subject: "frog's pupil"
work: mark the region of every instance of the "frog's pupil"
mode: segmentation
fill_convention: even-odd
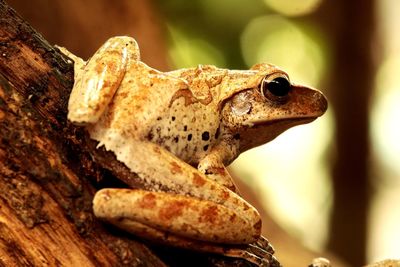
[[[274,79],[267,84],[267,90],[269,90],[273,95],[278,96],[286,96],[289,92],[291,88],[291,86],[288,80],[287,79],[282,77],[279,77]]]

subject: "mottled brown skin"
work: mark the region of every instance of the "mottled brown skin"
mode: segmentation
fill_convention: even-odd
[[[290,84],[287,73],[269,64],[259,64],[246,71],[221,69],[213,66],[202,66],[163,73],[149,67],[140,61],[139,50],[135,41],[128,37],[114,37],[107,41],[87,63],[69,53],[75,61],[75,84],[70,97],[68,118],[73,122],[86,125],[91,138],[98,141],[100,146],[115,153],[116,157],[149,186],[150,191],[127,189],[104,189],[96,193],[93,203],[94,212],[96,216],[140,236],[161,242],[183,247],[191,246],[198,250],[209,251],[235,257],[242,257],[260,266],[273,266],[278,264],[273,257],[268,242],[260,236],[261,220],[257,211],[239,196],[230,176],[225,167],[243,151],[268,142],[290,127],[311,121],[324,113],[328,104],[320,92],[306,87]],[[289,91],[276,97],[268,87],[280,79]]]

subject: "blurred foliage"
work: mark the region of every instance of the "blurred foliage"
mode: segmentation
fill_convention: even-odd
[[[234,0],[194,0],[190,1],[176,0],[164,1],[158,0],[157,3],[166,22],[169,35],[169,53],[171,68],[191,67],[201,64],[211,64],[232,69],[248,69],[251,65],[261,62],[273,63],[287,71],[293,81],[317,87],[323,84],[332,64],[331,45],[335,45],[335,40],[330,40],[320,29],[313,12],[317,10],[322,0],[293,1],[289,0],[250,0],[246,1]],[[369,249],[371,260],[376,260],[381,255],[394,257],[400,255],[390,251],[398,250],[398,238],[388,239],[394,235],[400,236],[395,223],[391,226],[384,222],[391,219],[397,223],[400,217],[400,212],[394,212],[391,204],[392,200],[383,201],[386,192],[397,195],[400,190],[399,144],[398,139],[400,129],[398,121],[400,110],[398,103],[399,99],[398,75],[400,39],[395,33],[400,22],[400,18],[397,14],[400,10],[399,2],[395,0],[377,1],[378,26],[379,30],[377,38],[382,37],[383,47],[376,47],[375,57],[380,52],[384,51],[386,59],[380,67],[376,77],[376,92],[371,107],[371,139],[374,155],[377,177],[374,181],[377,192],[376,204],[373,208],[370,235],[377,243],[371,242]],[[257,167],[247,162],[239,164],[242,174],[251,173],[262,165],[271,165],[264,173],[250,174],[245,178],[253,182],[259,179],[268,180],[269,185],[264,184],[266,194],[276,194],[280,191],[272,185],[280,180],[283,192],[290,192],[290,186],[301,187],[301,181],[293,182],[295,178],[307,183],[308,188],[318,187],[328,169],[328,157],[321,152],[326,150],[335,131],[332,112],[321,119],[323,127],[310,125],[311,132],[301,137],[302,143],[311,144],[305,148],[296,148],[293,144],[299,142],[299,130],[289,131],[268,146],[272,153],[264,152],[254,157],[262,159],[268,158],[268,164],[256,162]],[[324,212],[320,225],[309,223],[314,220],[318,210],[321,214],[321,208],[330,198],[319,194],[320,200],[309,196],[303,192],[294,188],[290,194],[281,198],[280,203],[267,203],[280,211],[289,223],[278,220],[283,225],[288,224],[292,232],[301,232],[298,237],[320,249],[324,246],[324,233],[319,229],[325,229],[328,222],[329,211]],[[303,169],[285,168],[287,156],[277,155],[277,153],[291,153],[290,157]],[[301,219],[292,211],[302,209],[302,216],[307,217]],[[320,188],[319,192],[330,192],[329,188]],[[296,196],[296,190],[303,193],[303,196]],[[275,173],[271,166],[279,166]],[[286,169],[291,169],[291,174],[285,174]],[[282,162],[273,161],[281,156]],[[334,145],[330,144],[330,150],[334,152]],[[298,173],[301,177],[293,177],[293,173]],[[316,181],[306,180],[313,176]],[[329,182],[325,181],[325,186],[330,187]],[[366,44],[365,53],[370,51]],[[292,196],[304,198],[295,200]],[[280,199],[277,195],[270,199]],[[302,202],[303,207],[295,206]],[[280,147],[274,151],[274,145]],[[384,233],[381,229],[390,229]],[[327,137],[326,132],[333,134]],[[331,179],[328,173],[326,179]],[[335,91],[327,93],[333,95]]]
[[[327,50],[323,35],[312,21],[303,17],[286,17],[276,11],[287,11],[288,2],[252,0],[246,2],[237,0],[230,1],[226,0],[219,1],[203,0],[189,1],[176,0],[174,1],[158,1],[160,8],[167,21],[170,47],[169,54],[171,63],[175,68],[195,66],[199,64],[209,64],[236,69],[246,69],[255,63],[264,62],[271,62],[287,70],[296,81],[304,82],[313,86],[317,86],[326,68]],[[303,14],[312,11],[319,1],[310,0],[302,2],[294,7],[295,11],[289,11],[292,15],[296,13]]]
[[[238,0],[223,0],[219,1],[207,0],[197,0],[191,1],[176,0],[172,1],[157,1],[171,28],[178,32],[188,40],[201,40],[221,53],[222,58],[218,65],[222,67],[228,66],[231,68],[244,69],[246,65],[242,56],[240,42],[240,37],[248,22],[255,17],[264,15],[269,12],[267,6],[261,0],[250,0],[245,2]],[[208,64],[214,64],[215,62],[208,62],[199,57],[197,63]],[[180,46],[172,36],[171,41],[173,46]],[[176,67],[180,67],[180,62],[174,62]]]

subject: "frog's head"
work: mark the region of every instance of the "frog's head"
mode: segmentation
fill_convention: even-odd
[[[220,106],[223,127],[229,131],[236,139],[240,139],[240,151],[244,151],[253,147],[269,142],[281,133],[290,128],[297,125],[308,123],[323,115],[327,108],[327,101],[323,94],[319,91],[308,87],[291,83],[288,75],[283,71],[274,66],[267,64],[259,64],[252,67],[250,71],[241,73],[232,73],[233,76],[238,75],[239,79],[229,88],[229,84],[221,84],[220,101]]]

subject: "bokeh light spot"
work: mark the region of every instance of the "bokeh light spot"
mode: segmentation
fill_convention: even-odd
[[[246,64],[250,66],[256,63],[265,62],[274,64],[284,69],[290,76],[291,80],[313,86],[317,86],[325,71],[326,63],[323,51],[315,36],[310,36],[304,31],[287,19],[276,15],[270,15],[261,17],[254,19],[248,24],[241,37],[241,43],[242,51]]]
[[[185,68],[194,67],[200,64],[208,64],[215,65],[219,67],[225,67],[226,62],[222,53],[208,42],[200,38],[195,37],[191,37],[173,26],[169,24],[168,28],[170,35],[170,43],[169,47],[168,52],[169,59],[174,68]]]
[[[287,0],[264,0],[265,3],[272,9],[277,12],[286,16],[296,16],[305,15],[311,13],[316,10],[320,4],[321,4],[322,0],[303,0],[299,1]]]
[[[400,176],[400,144],[399,140],[400,134],[400,125],[399,121],[400,115],[400,76],[396,73],[400,68],[400,52],[399,54],[390,56],[388,58],[381,66],[376,77],[376,92],[375,103],[372,110],[371,133],[375,150],[380,161],[387,167],[393,170]]]
[[[400,212],[395,203],[399,203],[400,199],[400,144],[399,140],[400,134],[400,125],[399,121],[400,115],[400,77],[397,72],[400,68],[400,53],[393,51],[381,65],[376,76],[374,103],[371,113],[371,133],[374,161],[373,160],[378,175],[374,175],[372,180],[376,194],[372,203],[371,214],[369,219],[370,231],[370,239],[368,245],[368,255],[369,261],[376,261],[385,258],[396,258],[400,257],[399,246],[400,248],[400,229],[399,231]]]

